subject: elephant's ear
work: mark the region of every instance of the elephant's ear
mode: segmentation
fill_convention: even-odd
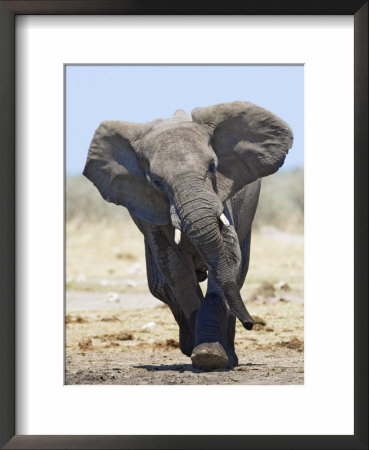
[[[261,177],[269,175],[277,171],[283,164],[285,157],[293,142],[292,132],[287,124],[270,112],[249,102],[231,102],[203,108],[197,108],[192,111],[193,120],[207,126],[213,134],[213,148],[218,157],[217,180],[218,195],[223,202],[244,186]]]
[[[168,201],[158,193],[148,181],[137,157],[137,153],[134,147],[144,133],[148,131],[150,125],[145,125],[116,121],[103,121],[94,134],[88,153],[86,165],[83,173],[97,188],[104,199],[110,202],[127,207],[132,214],[146,221],[160,225],[166,224],[170,221]]]

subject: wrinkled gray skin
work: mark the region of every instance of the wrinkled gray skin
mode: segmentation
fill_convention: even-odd
[[[89,150],[84,175],[92,181],[106,200],[127,207],[133,220],[144,235],[149,288],[154,296],[168,304],[180,328],[180,347],[183,353],[191,357],[193,364],[202,368],[233,367],[239,362],[234,350],[235,316],[239,319],[246,329],[252,329],[253,321],[240,297],[240,291],[248,269],[251,227],[257,205],[260,188],[260,178],[276,172],[283,163],[288,150],[292,145],[292,132],[286,123],[268,111],[248,102],[233,102],[192,110],[192,118],[180,109],[171,118],[158,120],[145,124],[111,121],[102,122],[96,131]],[[205,299],[198,284],[208,277],[208,288]],[[182,231],[179,245],[174,242],[175,228]],[[223,212],[231,224],[226,225],[219,219]]]

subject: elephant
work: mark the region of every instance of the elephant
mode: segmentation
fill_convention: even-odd
[[[275,173],[282,165],[293,142],[293,135],[289,125],[268,110],[247,101],[233,101],[212,106],[195,108],[189,117],[184,110],[178,109],[172,117],[141,124],[122,121],[103,121],[97,129],[91,142],[83,174],[94,184],[104,199],[127,208],[134,222],[144,236],[147,278],[150,293],[168,305],[179,327],[179,343],[181,352],[190,357],[193,367],[204,370],[229,369],[239,365],[234,344],[236,317],[248,331],[253,328],[253,320],[241,298],[240,291],[248,271],[252,225],[259,198],[261,178]],[[208,279],[207,291],[204,297],[199,283]]]

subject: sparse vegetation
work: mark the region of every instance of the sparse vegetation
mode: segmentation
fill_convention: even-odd
[[[304,173],[303,169],[296,169],[291,171],[279,172],[262,180],[262,185],[259,203],[253,226],[257,230],[264,226],[272,226],[282,231],[293,233],[302,234],[304,229]]]
[[[254,229],[259,229],[264,226],[272,226],[290,233],[303,233],[304,219],[304,174],[303,169],[296,169],[291,171],[279,172],[263,179],[260,200],[254,223]],[[127,209],[107,202],[102,198],[92,183],[82,176],[67,177],[66,184],[66,217],[67,221],[75,220],[96,222],[117,220],[121,221],[129,216]]]

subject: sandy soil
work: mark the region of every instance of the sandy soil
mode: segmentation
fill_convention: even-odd
[[[182,354],[178,347],[178,328],[168,308],[163,304],[137,309],[124,309],[128,303],[117,302],[109,309],[67,309],[66,322],[66,360],[65,383],[70,384],[246,384],[304,384],[304,361],[303,357],[304,341],[303,316],[304,302],[292,302],[277,296],[272,299],[260,300],[260,295],[256,295],[254,301],[248,303],[248,309],[257,321],[253,331],[246,331],[238,323],[236,337],[236,351],[239,357],[240,365],[232,370],[201,371],[192,368],[190,359]],[[131,295],[133,302],[137,294]],[[85,297],[84,306],[88,304]]]
[[[66,297],[68,311],[76,311],[103,310],[107,308],[110,309],[133,309],[150,308],[162,305],[162,302],[154,297],[149,293],[137,293],[133,294],[113,292],[89,291],[68,291]]]
[[[236,349],[241,364],[235,370],[206,372],[192,369],[190,358],[183,355],[178,348],[178,327],[167,307],[149,294],[147,285],[142,235],[130,221],[101,221],[96,223],[74,220],[66,223],[66,280],[67,294],[65,383],[71,384],[303,384],[304,380],[303,259],[303,237],[282,232],[270,227],[253,234],[251,249],[251,263],[246,283],[240,292],[254,318],[259,317],[259,322],[250,333],[237,324]],[[200,285],[205,292],[206,286],[205,282]]]

